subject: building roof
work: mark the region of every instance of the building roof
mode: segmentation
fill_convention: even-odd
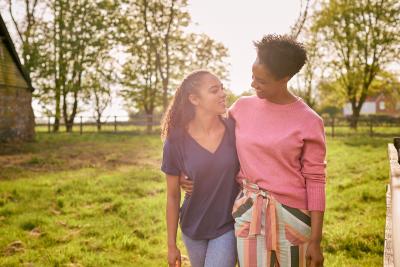
[[[21,63],[21,62],[10,35],[8,31],[5,23],[0,13],[0,38],[4,40],[5,45],[15,62],[22,75],[26,81],[31,91],[34,91],[31,81],[28,74]]]
[[[372,96],[368,96],[365,101],[366,102],[377,102],[379,100],[383,100],[381,99],[385,97],[385,94],[383,93],[379,93],[379,94]]]

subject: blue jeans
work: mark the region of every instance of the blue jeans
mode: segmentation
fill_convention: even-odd
[[[236,250],[236,240],[233,229],[220,236],[214,239],[202,240],[194,240],[190,238],[182,233],[182,238],[184,242],[189,255],[189,257],[192,267],[235,267],[237,255]]]

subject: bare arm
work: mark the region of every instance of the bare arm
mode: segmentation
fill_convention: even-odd
[[[311,237],[311,242],[315,242],[320,243],[322,240],[322,232],[323,222],[324,212],[320,211],[311,211],[311,232],[312,230]]]
[[[176,245],[176,240],[178,224],[179,213],[180,197],[180,190],[179,177],[175,176],[167,175],[167,202],[166,209],[167,229],[168,251],[168,262],[169,266],[181,266],[181,261],[180,252]]]
[[[307,256],[307,266],[314,267],[318,267],[323,266],[324,259],[321,247],[323,222],[324,212],[320,211],[311,211],[311,237],[309,245],[307,249],[306,258]]]

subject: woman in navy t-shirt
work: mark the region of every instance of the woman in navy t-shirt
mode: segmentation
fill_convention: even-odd
[[[165,140],[163,154],[162,170],[167,176],[167,220],[168,242],[168,262],[170,266],[180,265],[180,252],[176,245],[177,224],[179,219],[183,239],[193,267],[213,266],[228,267],[234,267],[236,260],[236,241],[234,235],[234,221],[231,214],[232,207],[239,188],[234,178],[240,169],[235,146],[234,127],[233,120],[221,117],[226,111],[226,95],[222,85],[218,78],[208,71],[201,70],[192,73],[185,78],[177,90],[164,119],[162,127],[162,136]],[[180,200],[180,189],[179,176],[184,173],[194,181],[192,195],[186,195],[181,208],[179,208]]]

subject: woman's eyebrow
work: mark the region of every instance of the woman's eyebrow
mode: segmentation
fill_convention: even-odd
[[[213,88],[222,86],[222,82],[221,84],[215,85],[210,86],[209,89],[213,89]]]

